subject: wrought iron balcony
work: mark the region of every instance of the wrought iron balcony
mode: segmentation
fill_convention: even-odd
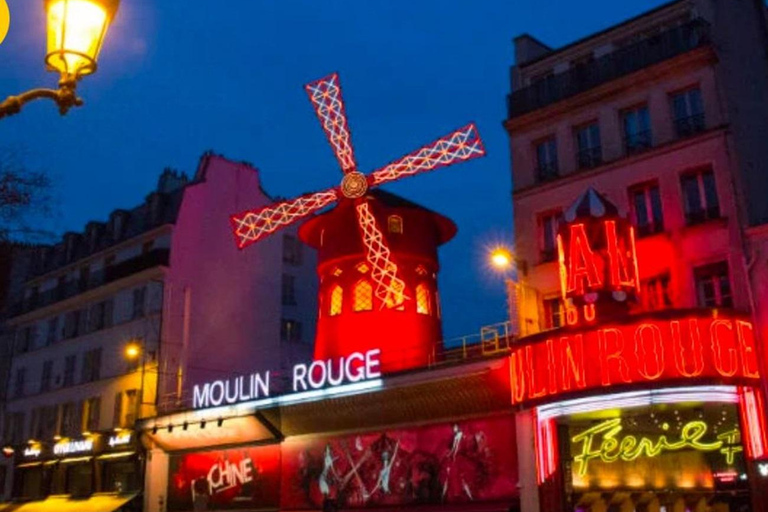
[[[518,90],[508,95],[508,118],[514,118],[581,93],[605,83],[622,77],[703,46],[709,43],[709,24],[700,18],[632,44],[619,48],[613,52],[590,62],[573,68],[566,72],[550,76]]]
[[[674,119],[674,124],[676,132],[678,138],[683,138],[691,136],[704,131],[706,127],[704,113],[687,117]]]
[[[653,143],[652,138],[652,134],[650,130],[646,130],[625,135],[623,139],[625,155],[631,155],[636,154],[644,151],[652,147]]]
[[[577,161],[579,169],[587,169],[596,167],[602,164],[602,150],[601,146],[597,146],[593,147],[585,148],[577,152]]]
[[[62,286],[58,286],[50,290],[32,296],[11,306],[9,314],[15,316],[61,301],[89,290],[156,266],[167,266],[169,261],[169,249],[156,249],[130,259],[110,266],[101,271],[92,273],[87,281],[79,279],[67,282]]]

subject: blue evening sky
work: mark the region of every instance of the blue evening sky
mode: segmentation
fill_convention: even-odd
[[[290,196],[338,184],[340,172],[301,85],[333,71],[340,71],[358,162],[366,173],[474,119],[489,151],[487,158],[408,179],[386,188],[453,218],[459,226],[459,235],[441,250],[441,289],[446,337],[475,333],[482,326],[505,319],[504,286],[485,264],[485,247],[512,239],[511,185],[508,143],[503,127],[509,68],[513,61],[512,38],[526,31],[551,46],[559,46],[662,4],[658,1],[556,0],[124,0],[103,50],[98,73],[82,82],[79,89],[87,104],[61,119],[51,102],[32,103],[18,116],[0,121],[0,148],[20,152],[29,167],[48,170],[55,177],[60,213],[45,226],[56,231],[81,230],[89,219],[104,219],[112,209],[140,204],[166,166],[193,173],[201,154],[209,148],[232,159],[250,161],[260,169],[264,187],[271,195]],[[41,0],[8,0],[11,12],[10,33],[0,48],[0,95],[4,96],[37,86],[54,86],[58,77],[44,71],[45,23]]]

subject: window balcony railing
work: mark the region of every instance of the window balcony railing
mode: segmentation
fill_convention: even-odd
[[[156,249],[144,254],[110,266],[100,271],[91,273],[87,282],[79,279],[69,282],[45,292],[41,292],[11,306],[10,311],[10,316],[16,316],[66,299],[84,292],[137,273],[158,266],[167,266],[169,262],[169,249]]]
[[[644,151],[652,147],[652,132],[649,130],[624,135],[624,150],[626,155],[633,155]]]
[[[508,118],[514,118],[586,91],[605,83],[619,78],[706,45],[709,43],[709,24],[704,20],[699,18],[650,37],[636,43],[619,48],[613,52],[583,65],[575,67],[563,73],[549,76],[528,86],[515,91],[508,95]]]
[[[559,171],[557,162],[549,162],[551,163],[540,164],[536,169],[536,178],[539,183],[553,180],[559,178]]]
[[[710,220],[720,219],[720,211],[719,206],[714,206],[709,208],[702,208],[694,211],[686,212],[685,216],[686,220],[686,224],[690,226],[704,223]]]
[[[704,113],[687,117],[675,119],[674,124],[676,132],[678,138],[683,138],[691,136],[704,131],[706,127],[705,122]]]
[[[577,163],[579,169],[587,169],[596,167],[602,164],[602,150],[601,146],[596,146],[582,149],[577,152]]]
[[[654,235],[654,234],[663,233],[664,229],[663,223],[659,222],[652,222],[654,223],[638,224],[636,227],[636,233],[638,238],[641,238]]]

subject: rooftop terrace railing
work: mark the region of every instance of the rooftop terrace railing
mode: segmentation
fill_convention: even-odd
[[[573,96],[603,84],[709,44],[710,25],[700,17],[689,22],[644,39],[638,42],[621,47],[611,53],[589,62],[572,68],[565,72],[548,76],[526,87],[517,90],[508,95],[508,118],[511,119]]]

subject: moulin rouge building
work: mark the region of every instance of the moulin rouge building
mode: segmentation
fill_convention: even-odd
[[[554,260],[548,275],[562,309],[562,324],[514,338],[502,330],[486,330],[477,344],[456,347],[442,345],[437,250],[451,239],[457,229],[447,217],[373,188],[384,175],[392,179],[483,155],[482,146],[472,125],[366,176],[356,171],[335,74],[308,87],[321,119],[337,116],[324,126],[345,172],[341,187],[232,216],[238,244],[243,248],[290,222],[337,201],[338,205],[308,219],[298,232],[304,242],[318,249],[319,311],[314,359],[296,366],[196,383],[189,408],[139,423],[146,452],[144,507],[148,511],[247,510],[454,510],[459,511],[762,510],[766,447],[764,398],[761,389],[761,346],[750,316],[728,307],[692,307],[643,310],[645,256],[640,254],[638,232],[622,210],[596,190],[587,187],[573,195],[554,232]],[[518,303],[524,312],[531,285],[519,285]]]

